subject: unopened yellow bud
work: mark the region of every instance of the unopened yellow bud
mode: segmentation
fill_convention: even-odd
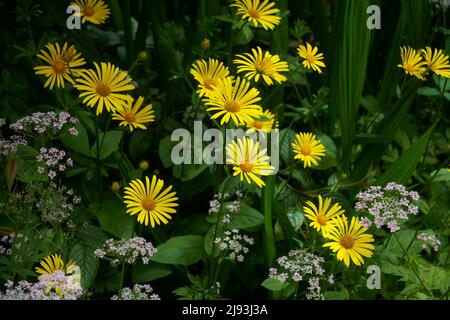
[[[204,50],[208,50],[210,47],[210,40],[208,38],[204,38],[201,42],[201,45]]]
[[[139,165],[140,168],[145,171],[146,170],[148,169],[149,165],[147,161],[144,160],[140,162]]]
[[[119,182],[115,181],[114,181],[111,186],[111,190],[114,192],[116,192],[120,190],[120,186]]]

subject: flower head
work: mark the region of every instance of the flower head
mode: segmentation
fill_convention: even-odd
[[[214,113],[211,117],[213,120],[221,117],[220,125],[227,123],[231,120],[237,125],[251,122],[253,118],[258,117],[261,111],[261,107],[257,104],[261,99],[259,96],[259,92],[256,88],[251,88],[249,83],[243,79],[237,78],[234,83],[232,77],[228,77],[221,81],[216,88],[204,101],[208,107],[206,111],[213,111]]]
[[[237,8],[237,14],[243,17],[241,19],[247,19],[254,27],[258,27],[260,25],[266,30],[275,28],[275,26],[279,24],[281,19],[280,17],[276,15],[280,10],[278,8],[274,8],[275,4],[274,2],[269,2],[269,0],[234,0],[234,2],[229,6]]]
[[[255,118],[251,121],[247,123],[247,127],[249,127],[249,128],[246,132],[247,134],[255,132],[259,132],[263,134],[263,135],[267,132],[271,131],[275,122],[275,126],[277,126],[274,114],[273,114],[268,110],[262,111],[262,109],[259,115],[259,116]]]
[[[65,84],[65,81],[74,84],[73,77],[78,77],[84,70],[78,68],[86,63],[83,57],[81,57],[81,53],[77,53],[75,47],[71,45],[68,49],[68,45],[66,42],[62,47],[57,43],[47,43],[46,49],[40,50],[40,52],[37,56],[42,60],[48,64],[48,65],[34,67],[35,74],[44,74],[47,78],[43,88],[48,87],[53,90],[54,85],[64,88]]]
[[[436,74],[446,78],[450,78],[450,69],[449,56],[444,54],[442,50],[439,50],[435,48],[433,53],[431,48],[427,46],[425,49],[422,49],[423,56],[424,56],[427,67]]]
[[[318,53],[318,47],[312,47],[311,44],[307,43],[305,48],[305,46],[304,45],[300,45],[297,50],[300,57],[304,59],[303,63],[304,67],[309,68],[307,69],[312,69],[320,74],[322,73],[322,72],[321,68],[325,68],[326,67],[323,61],[321,61],[325,58],[323,57],[323,53]]]
[[[317,137],[311,133],[298,133],[295,137],[295,141],[291,144],[293,148],[295,154],[294,159],[300,159],[304,163],[304,168],[313,166],[311,164],[318,165],[318,161],[321,157],[325,155],[325,148],[321,141],[315,138]]]
[[[273,174],[274,168],[269,163],[269,159],[266,149],[260,150],[260,145],[258,141],[254,141],[247,137],[242,138],[244,139],[237,139],[237,143],[234,141],[226,146],[227,158],[227,164],[233,164],[233,176],[240,175],[240,179],[242,182],[245,176],[247,183],[255,182],[260,188],[265,185],[263,181],[258,176],[265,176]]]
[[[75,86],[80,92],[80,98],[84,97],[83,103],[87,104],[90,108],[96,106],[96,115],[102,113],[104,106],[108,112],[116,110],[119,106],[123,106],[126,108],[128,103],[134,99],[130,96],[118,92],[122,92],[132,90],[135,88],[130,82],[132,81],[127,72],[120,71],[119,68],[110,63],[101,62],[101,66],[94,62],[96,70],[90,69],[86,70],[77,80],[78,84]]]
[[[404,46],[400,48],[401,54],[402,63],[397,65],[399,67],[404,69],[405,73],[418,78],[424,80],[423,74],[425,73],[426,69],[426,62],[422,58],[419,52],[412,48]]]
[[[192,66],[190,72],[198,83],[198,88],[197,92],[199,93],[200,97],[207,95],[213,91],[215,87],[218,83],[229,75],[229,70],[223,63],[216,59],[209,58],[208,62],[202,59],[195,62]]]
[[[40,263],[40,267],[35,267],[35,272],[41,275],[44,275],[51,274],[58,270],[63,272],[65,274],[69,274],[73,272],[76,265],[74,261],[73,260],[69,260],[69,262],[65,265],[60,255],[56,254],[48,256],[39,262]]]
[[[318,231],[322,231],[322,234],[325,236],[328,231],[333,227],[332,223],[332,219],[340,215],[344,214],[345,210],[341,210],[341,206],[337,203],[333,204],[330,209],[331,202],[331,198],[325,198],[325,203],[323,200],[321,195],[319,195],[319,206],[317,207],[314,203],[310,201],[306,201],[306,206],[303,207],[306,216],[312,223],[308,224]]]
[[[141,109],[142,104],[144,98],[140,96],[134,103],[132,101],[128,101],[126,105],[118,105],[115,110],[116,112],[112,115],[112,119],[120,121],[119,126],[129,126],[130,132],[135,128],[146,130],[147,128],[144,124],[151,122],[153,122],[155,118],[151,103]]]
[[[154,174],[151,181],[148,177],[145,177],[145,183],[139,179],[132,180],[129,185],[125,190],[124,202],[127,206],[127,213],[131,215],[138,214],[137,221],[142,224],[148,225],[150,221],[152,229],[157,224],[163,223],[167,224],[168,220],[172,219],[171,215],[177,211],[174,208],[178,206],[176,192],[170,192],[172,189],[172,185],[163,190],[164,183],[162,179],[158,179]]]
[[[82,23],[85,23],[86,21],[90,22],[94,24],[103,24],[110,14],[110,10],[103,0],[76,0],[70,4],[80,7],[80,12],[79,14],[82,18]]]
[[[285,76],[279,73],[289,71],[287,62],[281,61],[279,55],[273,55],[268,51],[263,52],[261,48],[257,47],[256,49],[252,49],[252,54],[250,53],[238,54],[233,62],[237,65],[237,72],[239,73],[244,72],[247,79],[254,79],[256,83],[262,78],[267,85],[272,85],[274,80],[279,83],[288,80]]]
[[[374,242],[373,235],[365,233],[368,229],[361,226],[358,219],[354,217],[351,219],[350,226],[348,224],[348,220],[345,216],[341,215],[333,218],[333,225],[335,226],[328,231],[325,237],[331,240],[323,245],[323,247],[329,247],[333,252],[337,252],[337,259],[344,262],[348,268],[350,265],[350,259],[356,266],[360,266],[365,263],[363,257],[371,257],[373,254],[374,245],[370,243]]]

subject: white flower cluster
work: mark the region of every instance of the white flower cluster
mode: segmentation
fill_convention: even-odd
[[[16,234],[12,234],[10,235],[5,235],[0,238],[0,255],[6,255],[10,256],[12,253],[12,249],[11,249],[15,235]]]
[[[128,240],[119,240],[109,239],[98,249],[94,252],[97,257],[108,260],[114,265],[118,265],[120,263],[134,264],[140,256],[143,264],[148,264],[150,258],[158,251],[151,242],[147,242],[144,238],[140,237],[135,237]]]
[[[234,229],[230,231],[225,231],[223,238],[218,237],[213,241],[218,247],[220,251],[225,253],[231,261],[244,262],[244,255],[249,252],[249,246],[254,244],[254,239],[245,235],[241,235],[237,229]]]
[[[287,281],[292,281],[296,283],[303,282],[307,284],[307,290],[306,297],[308,300],[315,299],[313,300],[324,299],[321,290],[320,281],[326,278],[325,271],[320,264],[324,262],[324,259],[313,254],[302,250],[291,250],[287,256],[283,256],[277,259],[277,263],[280,267],[279,269],[275,268],[270,268],[269,273],[270,278],[278,279],[281,283],[285,283]],[[333,275],[330,275],[326,280],[330,284],[334,283]]]
[[[432,249],[436,252],[438,252],[441,245],[441,241],[433,234],[424,232],[420,232],[417,236],[417,239],[423,243],[421,245],[422,249]]]
[[[243,193],[237,190],[235,193],[236,200],[233,201],[223,202],[229,199],[233,196],[225,192],[224,194],[220,193],[215,194],[213,198],[209,203],[210,207],[208,213],[211,214],[218,214],[220,210],[221,206],[221,200],[223,203],[224,211],[225,212],[221,221],[225,224],[229,224],[233,215],[239,213],[240,209],[240,201],[243,197]]]
[[[136,284],[131,288],[127,288],[129,287],[124,288],[119,291],[118,295],[114,295],[111,299],[112,300],[161,300],[158,294],[153,293],[153,288],[149,285],[144,285]]]
[[[46,135],[55,136],[60,133],[63,128],[67,125],[71,126],[68,130],[69,134],[74,136],[78,135],[78,131],[73,126],[79,122],[77,118],[72,116],[68,113],[63,111],[58,113],[52,112],[36,112],[30,115],[31,116],[26,116],[18,120],[14,123],[10,125],[10,128],[15,131],[20,131],[27,132],[40,135]]]
[[[38,282],[34,283],[30,283],[27,281],[20,281],[15,287],[13,282],[9,281],[5,283],[6,291],[0,294],[0,300],[77,300],[82,295],[83,291],[79,283],[75,277],[65,275],[61,270],[56,270],[51,274],[41,275]]]

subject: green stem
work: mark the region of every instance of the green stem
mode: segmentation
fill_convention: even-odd
[[[270,267],[274,261],[276,253],[275,248],[275,243],[273,230],[272,211],[272,202],[275,188],[276,176],[272,175],[266,179],[266,183],[265,187],[262,191],[263,204],[264,222],[264,231],[265,253],[267,266]]]
[[[122,263],[121,272],[120,289],[124,288],[125,283],[126,267],[126,263],[124,262]]]

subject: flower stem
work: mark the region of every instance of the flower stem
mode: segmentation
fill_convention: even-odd
[[[275,258],[275,243],[273,230],[272,211],[272,202],[274,194],[275,185],[276,179],[276,175],[272,175],[267,178],[265,187],[262,191],[263,204],[264,222],[264,233],[265,253],[266,263],[269,268],[271,266]]]
[[[122,263],[121,272],[120,289],[124,288],[125,283],[126,267],[126,263],[124,262]]]

